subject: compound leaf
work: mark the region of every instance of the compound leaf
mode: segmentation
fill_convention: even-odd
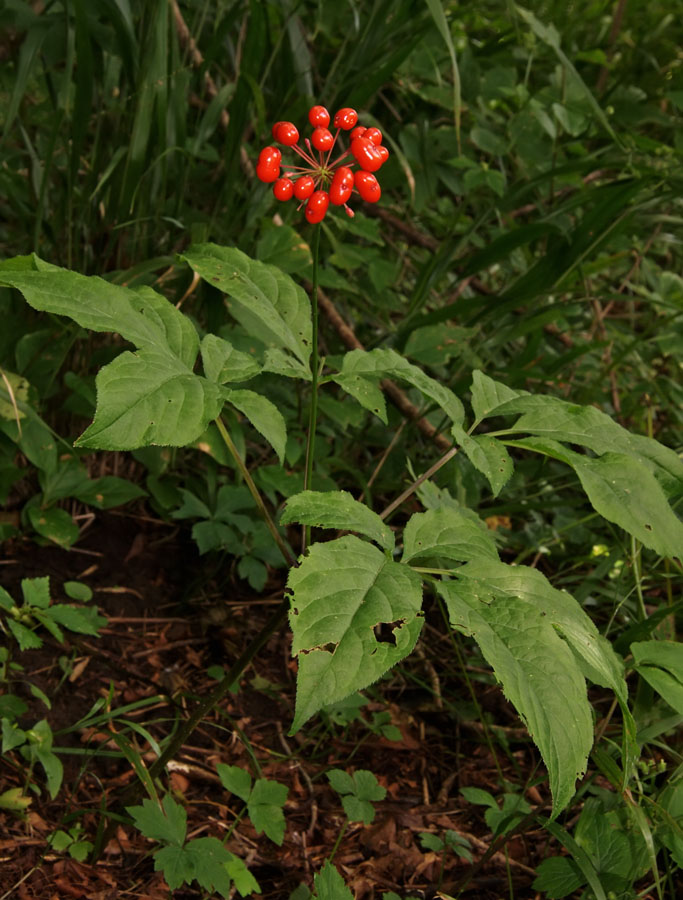
[[[184,807],[176,803],[170,795],[166,795],[162,800],[163,810],[157,801],[148,798],[144,799],[141,806],[126,807],[126,811],[133,817],[136,826],[146,837],[166,843],[181,846],[185,841],[187,816]]]
[[[280,847],[283,841],[286,826],[283,809],[288,793],[287,785],[265,779],[258,779],[255,783],[248,801],[248,813],[257,834],[264,833]]]
[[[271,444],[277,455],[281,465],[283,464],[287,437],[285,420],[278,408],[267,398],[253,391],[242,389],[233,389],[223,388],[223,395],[228,401],[245,415],[260,434]]]

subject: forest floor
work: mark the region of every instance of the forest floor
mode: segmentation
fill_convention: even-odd
[[[372,690],[353,723],[342,725],[318,718],[293,738],[287,734],[292,719],[296,671],[287,630],[275,634],[241,679],[238,690],[201,724],[171,765],[168,786],[188,810],[188,837],[225,837],[244,804],[221,787],[215,764],[237,765],[287,785],[286,832],[281,848],[256,831],[247,819],[239,821],[226,846],[245,861],[265,897],[286,898],[301,882],[309,885],[331,853],[346,819],[339,798],[324,776],[330,768],[371,770],[387,791],[371,825],[350,823],[334,855],[334,862],[357,900],[393,891],[404,897],[430,898],[461,890],[460,896],[492,900],[533,897],[534,867],[549,853],[547,832],[533,827],[497,846],[484,818],[485,807],[466,802],[459,790],[473,786],[500,795],[501,778],[522,793],[530,806],[547,814],[549,800],[534,747],[488,672],[468,666],[479,706],[496,730],[482,726],[467,688],[438,664],[452,647],[442,625],[428,614],[420,650]],[[284,585],[274,582],[258,597],[246,593],[224,564],[220,581],[214,564],[200,559],[192,542],[172,525],[127,514],[100,513],[71,551],[22,540],[2,544],[0,582],[16,598],[22,578],[48,575],[55,594],[68,579],[87,582],[107,623],[99,638],[74,635],[62,646],[45,634],[43,648],[20,654],[24,680],[38,686],[51,700],[51,710],[24,692],[31,705],[24,728],[46,716],[55,735],[54,745],[64,765],[64,783],[55,800],[49,799],[39,767],[33,780],[42,787],[23,819],[0,809],[0,897],[45,900],[64,898],[161,900],[171,895],[151,856],[156,846],[127,824],[120,824],[95,865],[53,851],[47,841],[51,832],[81,824],[85,838],[93,838],[102,807],[115,811],[122,790],[138,779],[130,762],[120,754],[122,734],[148,766],[156,756],[142,736],[129,728],[115,709],[148,701],[125,715],[161,741],[216,683],[207,672],[213,666],[229,666],[279,602]],[[424,848],[419,834],[443,835],[449,828],[469,841],[473,862]],[[3,757],[0,792],[25,785],[26,770]],[[73,727],[103,697],[112,719],[100,728]],[[171,894],[180,900],[205,896],[194,884]]]

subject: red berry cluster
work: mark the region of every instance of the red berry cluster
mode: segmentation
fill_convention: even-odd
[[[306,150],[299,145],[299,132],[292,122],[279,121],[272,128],[273,139],[282,145],[293,149],[306,164],[298,166],[282,162],[282,153],[276,146],[268,146],[261,151],[256,169],[257,176],[262,182],[273,183],[273,193],[278,200],[286,201],[294,197],[302,204],[306,202],[305,215],[308,222],[314,224],[323,220],[330,203],[343,207],[349,216],[355,215],[347,204],[354,190],[367,202],[376,203],[381,197],[380,186],[374,174],[388,158],[389,152],[382,144],[382,133],[378,128],[357,126],[358,116],[354,109],[344,107],[335,113],[333,120],[334,134],[329,130],[330,114],[324,106],[316,105],[309,110],[308,118],[313,130],[311,137],[305,139]],[[337,144],[340,131],[349,132],[350,146],[331,161],[332,152]],[[360,167],[353,171],[354,162]]]

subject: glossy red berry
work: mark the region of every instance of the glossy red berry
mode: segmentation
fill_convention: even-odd
[[[315,182],[313,177],[309,175],[305,175],[298,178],[294,184],[293,192],[295,197],[299,200],[304,200],[309,198],[313,192],[315,187]]]
[[[334,139],[332,133],[325,127],[320,126],[315,128],[311,137],[311,142],[316,149],[320,151],[326,151],[331,149],[334,143]]]
[[[327,211],[329,204],[329,196],[327,192],[323,190],[318,190],[312,194],[307,203],[305,211],[305,216],[308,222],[312,224],[316,224],[322,221]]]
[[[358,119],[358,115],[355,109],[349,108],[342,108],[336,112],[333,121],[334,128],[340,128],[344,130],[349,130],[356,126]]]
[[[294,186],[293,182],[288,177],[283,177],[276,180],[273,185],[273,192],[275,197],[280,201],[287,201],[293,196]]]
[[[258,160],[259,164],[280,165],[281,159],[281,152],[278,148],[271,146],[267,146],[261,150]]]
[[[360,126],[356,126],[350,133],[350,139],[353,141],[355,138],[363,136],[367,129],[366,127]]]
[[[378,128],[374,127],[369,127],[362,136],[370,140],[371,140],[373,144],[378,145],[382,144],[382,133]]]
[[[363,170],[373,172],[378,170],[381,166],[383,162],[382,156],[379,152],[379,148],[371,141],[362,136],[353,140],[350,148],[352,154]]]
[[[362,170],[357,170],[353,174],[355,186],[363,200],[372,203],[377,202],[381,196],[381,188],[375,176],[370,172]]]
[[[326,128],[330,122],[330,115],[327,109],[320,105],[314,105],[309,111],[308,118],[311,125],[315,127],[321,127]]]
[[[292,146],[298,142],[299,138],[299,132],[292,122],[279,122],[273,129],[273,137],[280,143],[286,146]]]
[[[383,146],[378,146],[376,149],[380,156],[383,164],[387,160],[389,156],[389,152],[387,148]]]
[[[335,171],[329,190],[329,194],[330,202],[336,205],[343,205],[349,200],[354,186],[354,176],[352,171],[349,167],[343,166]]]

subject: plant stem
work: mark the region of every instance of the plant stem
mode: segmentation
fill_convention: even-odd
[[[459,452],[459,447],[453,446],[422,475],[417,479],[391,503],[380,513],[380,518],[385,519],[409,497],[413,494],[422,483],[430,478],[441,468],[455,456]]]
[[[285,561],[290,567],[296,565],[296,561],[292,554],[279,533],[275,524],[266,507],[262,497],[245,464],[238,452],[220,415],[215,421],[222,438],[235,461],[254,499],[269,530],[282,554]]]
[[[316,224],[313,231],[312,252],[313,266],[311,296],[312,335],[311,370],[311,398],[310,403],[304,481],[304,490],[308,490],[311,485],[315,452],[315,439],[317,419],[317,408],[319,377],[318,328],[318,286],[319,248],[321,224]],[[302,553],[310,542],[311,526],[304,526]]]

